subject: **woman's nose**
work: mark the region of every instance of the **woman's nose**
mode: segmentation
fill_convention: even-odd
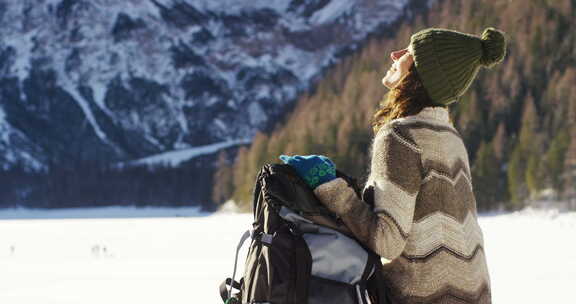
[[[399,59],[403,55],[407,52],[407,49],[404,49],[400,50],[391,52],[390,56],[393,61],[395,61]]]

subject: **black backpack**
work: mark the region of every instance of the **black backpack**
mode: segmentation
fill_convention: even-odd
[[[224,303],[259,304],[324,304],[328,303],[351,304],[384,304],[389,303],[386,297],[386,291],[381,274],[381,265],[379,256],[366,249],[353,238],[341,221],[318,201],[313,192],[298,175],[291,166],[283,164],[268,164],[263,167],[257,177],[253,195],[254,220],[252,229],[244,233],[238,246],[232,278],[227,278],[220,286],[220,293]],[[247,238],[251,239],[243,277],[238,282],[234,280],[239,249]],[[344,178],[360,194],[356,181],[337,170],[337,176]],[[233,288],[239,291],[233,294]]]

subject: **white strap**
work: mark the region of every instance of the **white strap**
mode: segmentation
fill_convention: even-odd
[[[246,231],[245,231],[241,238],[237,247],[235,257],[234,268],[232,278],[232,284],[230,284],[230,288],[228,292],[228,297],[231,298],[232,296],[232,291],[233,287],[232,286],[235,279],[235,276],[237,268],[237,264],[238,254],[244,243],[252,234],[253,230],[248,230]]]
[[[356,284],[355,286],[359,304],[372,304],[367,291],[365,288],[361,288],[360,285]],[[362,291],[363,289],[364,293],[363,295]]]

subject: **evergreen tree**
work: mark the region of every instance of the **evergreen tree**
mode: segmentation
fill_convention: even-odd
[[[544,157],[545,161],[545,172],[547,179],[548,186],[549,186],[555,189],[561,189],[562,185],[562,177],[566,168],[565,167],[565,158],[568,148],[570,144],[570,138],[566,129],[564,129],[559,131],[552,141],[550,146]]]
[[[249,167],[248,160],[248,148],[242,147],[239,151],[235,163],[233,171],[234,171],[234,179],[233,177],[234,191],[233,198],[240,209],[246,211],[250,210],[251,194],[251,189],[253,180],[247,172]]]
[[[565,196],[571,199],[576,199],[576,139],[575,141],[576,133],[576,125],[572,127],[570,139],[571,139],[566,152],[565,157],[565,162],[564,166],[565,168],[565,172],[562,177],[563,181],[563,191]]]
[[[218,205],[220,205],[228,199],[232,197],[234,185],[233,180],[233,168],[231,163],[228,159],[228,154],[223,150],[218,157],[217,166],[217,170],[214,176],[213,181],[213,185],[212,201]]]
[[[509,209],[518,209],[523,208],[524,204],[523,200],[527,197],[527,189],[524,180],[525,180],[526,162],[525,155],[523,154],[523,150],[519,144],[514,148],[508,166],[507,175],[510,200],[506,206]]]
[[[483,142],[478,150],[476,160],[473,167],[473,183],[477,204],[479,210],[486,210],[498,208],[499,205],[502,201],[501,177],[500,165],[495,155],[491,144],[487,144]]]
[[[507,136],[505,128],[504,122],[500,122],[497,129],[495,136],[494,134],[493,142],[493,146],[495,157],[500,161],[502,161],[506,151],[507,147]]]
[[[535,154],[531,154],[528,158],[528,162],[526,168],[525,174],[526,184],[531,198],[537,198],[540,190],[542,190],[542,177],[540,163],[540,156]]]

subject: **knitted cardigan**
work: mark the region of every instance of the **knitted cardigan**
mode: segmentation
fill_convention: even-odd
[[[483,235],[477,220],[476,202],[474,197],[467,151],[459,133],[450,123],[447,109],[440,107],[426,107],[420,113],[391,121],[382,127],[374,137],[371,148],[371,164],[369,177],[360,199],[342,178],[338,178],[317,187],[314,191],[319,200],[340,217],[359,241],[382,257],[385,279],[394,303],[491,303],[490,279],[484,252]],[[373,208],[361,200],[374,202]]]

